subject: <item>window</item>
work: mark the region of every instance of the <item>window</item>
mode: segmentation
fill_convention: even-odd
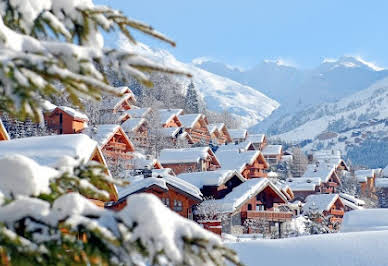
[[[174,200],[174,211],[181,212],[183,210],[183,206],[182,201],[176,200]]]
[[[252,210],[252,205],[250,204],[249,203],[247,207],[248,211]]]
[[[262,204],[257,204],[256,206],[256,210],[259,211],[264,211],[265,210],[265,206]]]
[[[170,198],[163,198],[161,199],[163,203],[163,204],[167,206],[168,208],[170,204],[169,199]]]

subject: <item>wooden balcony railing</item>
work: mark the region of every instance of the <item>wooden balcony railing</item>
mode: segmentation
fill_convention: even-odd
[[[331,223],[333,224],[338,223],[342,223],[342,218],[331,217],[330,220]]]
[[[103,148],[110,150],[120,150],[125,151],[127,148],[126,144],[117,142],[111,142],[104,146],[106,147]]]
[[[338,184],[335,182],[328,182],[327,185],[331,187],[338,187]]]
[[[247,211],[245,212],[241,212],[241,217],[244,219],[264,219],[270,221],[284,221],[292,219],[293,213],[291,212],[284,212],[266,211]]]
[[[121,152],[117,151],[105,150],[103,152],[104,156],[117,159],[117,158],[129,160],[133,159],[133,155],[132,155],[128,153]]]
[[[333,209],[329,212],[333,215],[338,215],[343,216],[344,214],[344,210],[341,210]]]

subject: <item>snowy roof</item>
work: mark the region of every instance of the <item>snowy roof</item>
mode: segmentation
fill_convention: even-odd
[[[182,132],[182,128],[178,127],[171,127],[169,128],[161,128],[160,131],[162,136],[167,137],[171,137],[175,138],[179,132]]]
[[[5,139],[6,140],[10,140],[10,137],[3,124],[1,118],[0,119],[0,132],[3,132]]]
[[[241,173],[247,165],[252,164],[260,155],[260,151],[251,151],[241,152],[226,150],[228,151],[221,151],[216,153],[216,155],[221,165],[221,169],[224,170],[236,170],[240,172]]]
[[[235,140],[242,139],[246,139],[247,135],[247,130],[245,129],[229,129],[229,133],[232,139]]]
[[[340,197],[341,200],[344,205],[345,206],[353,210],[357,210],[362,209],[364,208],[361,206],[359,206],[348,200],[344,198]]]
[[[365,201],[364,201],[353,196],[345,193],[341,193],[339,194],[341,198],[341,199],[345,199],[349,201],[358,206],[364,206],[366,204]]]
[[[97,142],[100,148],[101,148],[105,145],[106,145],[110,138],[119,130],[120,126],[115,124],[105,124],[101,125],[96,125],[92,128],[87,128],[83,133],[87,134],[90,137]]]
[[[388,178],[377,178],[375,181],[375,186],[378,188],[388,188]]]
[[[275,186],[266,178],[257,178],[255,179],[250,179],[246,181],[238,186],[233,188],[231,192],[226,195],[223,199],[216,200],[217,204],[223,212],[234,212],[243,204],[248,200],[262,191],[269,186],[287,203],[287,199],[281,191]]]
[[[202,200],[202,194],[199,189],[195,186],[183,180],[178,177],[174,176],[169,173],[170,169],[162,169],[160,170],[153,170],[152,177],[145,178],[141,175],[135,176],[130,179],[130,185],[124,187],[118,188],[119,199],[122,199],[132,194],[146,189],[151,186],[155,185],[165,190],[168,190],[168,185],[169,185],[191,196],[200,201]]]
[[[316,194],[312,195],[306,196],[305,203],[303,206],[303,212],[305,213],[309,213],[310,211],[314,211],[316,210],[321,212],[325,211],[329,211],[331,207],[336,201],[339,197],[339,195],[337,194]]]
[[[144,118],[151,112],[151,108],[141,108],[133,107],[132,109],[124,111],[128,114],[133,118]]]
[[[305,178],[302,177],[298,178],[289,178],[287,179],[287,183],[293,191],[315,191],[316,186],[319,186],[321,183],[321,178],[317,177]]]
[[[217,150],[216,151],[216,155],[217,153],[217,152],[228,151],[246,151],[251,147],[254,149],[251,142],[249,141],[244,141],[237,144],[226,144],[218,146]]]
[[[82,120],[87,121],[89,120],[87,116],[85,114],[70,107],[64,106],[58,106],[57,108],[61,110],[66,113],[72,117],[76,119],[78,119]]]
[[[308,165],[306,170],[302,177],[305,178],[321,178],[323,182],[327,182],[335,171],[335,166],[333,165],[328,165],[322,164],[320,163],[319,165],[313,164]]]
[[[121,126],[125,132],[133,132],[137,130],[142,124],[146,123],[146,120],[143,118],[131,118],[127,120],[126,120]]]
[[[23,155],[34,160],[41,165],[46,166],[51,166],[55,165],[57,161],[65,156],[69,156],[78,160],[86,162],[90,160],[97,148],[98,150],[97,142],[93,140],[86,135],[82,134],[68,134],[64,135],[58,135],[35,137],[23,138],[0,142],[0,157],[8,155],[19,154]]]
[[[179,117],[178,117],[181,122],[183,127],[186,128],[193,128],[194,126],[203,116],[202,114],[186,114],[184,115],[179,115]]]
[[[248,141],[252,142],[253,143],[263,143],[265,138],[265,134],[251,134],[253,135],[248,135],[247,140]]]
[[[126,86],[122,86],[118,87],[114,87],[114,88],[118,93],[125,94],[130,93],[128,94],[133,94],[130,88]]]
[[[374,177],[374,169],[366,169],[362,170],[356,170],[354,173],[358,182],[366,182],[367,180],[367,178],[371,178]]]
[[[114,110],[120,106],[123,102],[132,99],[132,101],[136,101],[134,94],[131,91],[130,93],[126,93],[122,96],[121,97],[113,96],[106,96],[101,100],[102,109],[109,110]]]
[[[221,131],[223,126],[224,126],[224,123],[211,123],[213,124],[208,124],[208,130],[211,135],[214,131],[217,131],[215,130]]]
[[[226,182],[234,176],[237,176],[243,183],[245,180],[245,178],[241,176],[241,174],[234,170],[218,170],[214,171],[198,172],[187,173],[183,173],[177,176],[180,178],[192,184],[200,189],[201,189],[205,186],[219,186],[226,183]]]
[[[183,114],[183,109],[157,109],[159,110],[155,110],[158,112],[160,120],[162,124],[166,123],[170,120],[175,116],[177,116],[177,117],[182,114]]]
[[[174,149],[163,149],[160,153],[159,159],[162,164],[186,163],[191,163],[195,162],[196,163],[200,161],[200,159],[205,159],[209,158],[210,154],[214,154],[213,153],[209,147],[194,147],[196,148]]]
[[[45,112],[50,112],[50,113],[55,110],[56,107],[57,109],[57,106],[46,100],[44,100],[41,105]]]
[[[263,149],[262,151],[264,156],[267,155],[276,155],[281,154],[282,150],[282,145],[266,145]]]

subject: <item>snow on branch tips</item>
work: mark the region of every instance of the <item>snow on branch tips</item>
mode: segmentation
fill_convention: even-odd
[[[20,118],[32,117],[37,120],[41,120],[41,109],[43,100],[58,96],[68,96],[73,104],[82,108],[81,98],[100,100],[102,94],[112,94],[117,95],[117,91],[109,85],[101,67],[104,62],[116,70],[124,80],[128,76],[134,77],[146,85],[152,86],[147,72],[155,71],[178,74],[190,75],[176,69],[162,66],[134,53],[120,51],[113,49],[107,50],[103,48],[104,43],[101,31],[109,31],[117,30],[123,33],[132,43],[136,43],[129,29],[136,30],[175,46],[175,43],[145,24],[128,18],[120,12],[105,6],[95,6],[91,0],[63,0],[59,1],[49,0],[36,1],[30,0],[10,0],[0,5],[0,13],[2,17],[0,21],[0,96],[0,109]]]

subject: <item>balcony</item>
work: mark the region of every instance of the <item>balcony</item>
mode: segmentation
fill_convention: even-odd
[[[342,218],[331,217],[330,219],[330,223],[335,224],[336,223],[340,223],[338,224],[342,223]]]
[[[335,182],[329,182],[326,184],[330,187],[334,187],[334,188],[338,187],[338,184]]]
[[[244,212],[241,212],[241,217],[244,219],[264,219],[268,221],[286,221],[292,219],[293,213],[291,212],[284,212],[266,211],[248,211]]]
[[[333,188],[331,187],[327,188],[323,188],[322,191],[324,193],[330,194],[333,193]]]
[[[341,210],[333,209],[329,212],[333,215],[343,216],[344,214],[344,210]]]
[[[254,172],[256,173],[251,173],[248,175],[250,179],[251,178],[258,178],[267,177],[267,174],[263,172]]]
[[[105,145],[104,149],[111,150],[116,150],[125,151],[127,149],[127,145],[124,143],[114,142],[110,142],[106,145]]]
[[[117,158],[129,160],[133,159],[133,156],[131,154],[118,151],[104,150],[103,152],[104,156],[112,158],[117,159]]]

